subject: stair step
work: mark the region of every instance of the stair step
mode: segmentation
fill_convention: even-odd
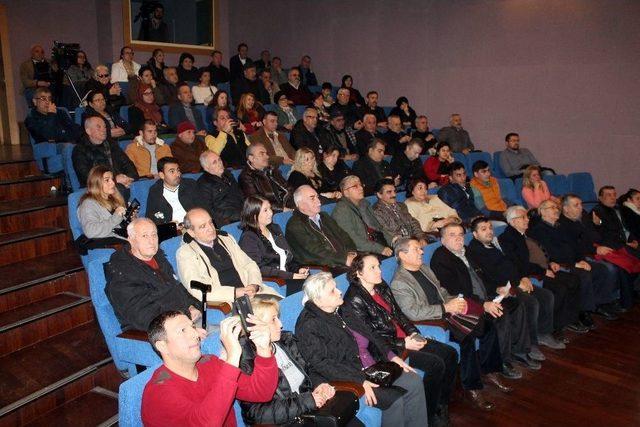
[[[14,178],[5,180],[0,180],[0,200],[16,200],[38,196],[45,196],[51,194],[51,187],[54,186],[60,190],[62,183],[62,178],[58,176],[46,175],[31,175],[18,178]]]
[[[0,419],[5,415],[33,402],[47,394],[63,388],[86,376],[93,374],[100,368],[107,365],[112,361],[100,330],[95,322],[90,322],[26,348],[0,358]],[[80,394],[66,397],[72,399]]]
[[[0,202],[0,233],[13,233],[28,230],[35,228],[49,227],[68,228],[69,226],[67,208],[67,196],[62,194],[41,196],[24,199]]]
[[[48,298],[10,310],[0,314],[0,357],[10,354],[86,323],[94,319],[94,312],[89,297],[67,292],[63,292]]]
[[[0,164],[11,164],[23,162],[30,162],[34,161],[33,150],[30,145],[0,145]]]
[[[64,250],[71,247],[71,234],[69,230],[58,227],[42,227],[29,230],[4,234],[0,234],[0,266],[8,265],[17,262],[40,257]]]
[[[111,391],[100,387],[95,388],[75,399],[66,403],[52,411],[47,413],[34,421],[25,425],[29,427],[48,427],[52,426],[61,427],[84,427],[103,426],[105,427],[115,425],[118,421],[118,394]]]
[[[36,175],[41,174],[34,160],[25,160],[23,161],[19,161],[12,163],[0,163],[0,180],[14,179],[17,178],[30,175]]]

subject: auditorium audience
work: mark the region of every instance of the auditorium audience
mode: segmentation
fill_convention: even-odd
[[[390,114],[388,118],[388,129],[382,136],[386,143],[386,155],[394,155],[403,151],[407,143],[412,139],[408,132],[405,132],[399,116],[392,114]]]
[[[382,410],[382,425],[387,426],[393,425],[410,427],[425,426],[427,418],[426,400],[420,378],[410,366],[394,353],[388,343],[372,332],[369,326],[353,314],[352,310],[343,306],[343,298],[330,274],[323,272],[309,277],[304,284],[304,307],[297,320],[295,334],[299,341],[302,354],[308,365],[312,383],[317,384],[327,381],[347,381],[362,384],[367,405],[376,407]],[[363,370],[380,361],[394,362],[402,368],[400,376],[392,383],[394,387],[378,386],[370,381]]]
[[[367,113],[373,114],[376,118],[377,122],[377,127],[387,128],[387,117],[383,109],[378,106],[378,100],[379,96],[378,92],[374,91],[369,91],[366,96],[366,104],[358,109],[358,116],[363,117]]]
[[[503,199],[500,190],[500,186],[496,178],[492,176],[490,168],[487,162],[483,160],[478,160],[473,164],[472,169],[474,177],[469,181],[474,195],[474,203],[477,208],[487,216],[496,219],[502,219],[507,207],[514,204],[513,200]]]
[[[428,236],[422,231],[419,221],[410,215],[406,206],[403,202],[397,202],[395,185],[392,179],[386,178],[378,181],[375,185],[374,189],[377,197],[377,201],[373,206],[373,211],[384,232],[392,238],[392,243],[401,237],[415,237],[425,246],[428,242]]]
[[[172,267],[159,245],[156,225],[149,218],[136,218],[127,227],[127,232],[129,245],[118,250],[110,256],[110,261],[104,266],[106,281],[105,292],[123,330],[133,329],[146,330],[153,319],[165,311],[174,310],[188,313],[192,323],[197,321],[203,316],[199,309],[201,302],[189,294],[176,278]]]
[[[278,119],[278,128],[283,131],[288,132],[292,131],[293,127],[294,127],[298,120],[296,112],[290,105],[286,94],[281,90],[274,95],[274,101],[276,105],[274,109],[277,115]]]
[[[355,133],[356,141],[357,154],[362,157],[366,155],[370,145],[374,139],[382,139],[382,135],[377,132],[377,124],[375,116],[366,112],[362,119],[362,128]]]
[[[542,286],[554,293],[554,337],[565,344],[569,342],[563,336],[563,329],[578,333],[587,333],[589,329],[578,320],[580,308],[579,300],[580,296],[580,281],[577,276],[565,271],[561,271],[556,263],[549,263],[546,257],[537,243],[525,235],[529,226],[529,219],[526,209],[522,206],[516,205],[508,208],[504,215],[508,225],[498,239],[498,243],[503,253],[510,259],[520,275],[530,277],[535,277],[542,281]],[[539,251],[539,256],[535,253]]]
[[[407,196],[409,196],[404,202],[410,215],[419,221],[422,231],[429,233],[437,232],[441,228],[450,223],[461,223],[456,211],[447,205],[436,195],[429,195],[427,191],[428,187],[424,178],[418,178],[410,181],[407,185]]]
[[[290,188],[294,191],[303,186],[309,186],[316,190],[321,197],[322,203],[329,203],[341,197],[341,193],[336,189],[331,186],[329,181],[325,180],[319,173],[316,160],[316,156],[311,149],[303,147],[297,150],[295,155],[293,164],[287,181]]]
[[[122,138],[134,132],[130,128],[128,123],[123,119],[117,111],[109,111],[104,95],[100,92],[89,92],[86,98],[88,105],[82,114],[81,121],[83,125],[88,117],[98,117],[104,120],[107,130],[109,136],[114,139]]]
[[[237,105],[236,115],[238,119],[244,126],[244,132],[248,135],[255,133],[262,125],[262,119],[264,116],[264,110],[260,104],[252,93],[244,93],[240,98],[239,102]]]
[[[401,96],[395,102],[396,106],[391,110],[389,115],[395,115],[400,117],[403,126],[408,127],[414,127],[414,123],[417,116],[413,108],[409,104],[407,97]]]
[[[423,165],[423,170],[429,181],[430,187],[443,186],[449,183],[449,177],[451,170],[451,166],[455,161],[448,143],[446,142],[438,142],[436,146],[436,152],[425,161]]]
[[[198,83],[191,88],[193,97],[196,104],[200,104],[209,105],[218,89],[211,82],[210,76],[211,74],[209,70],[204,67],[200,72]]]
[[[129,187],[133,181],[139,177],[135,166],[129,158],[122,150],[118,144],[110,141],[107,137],[106,125],[102,119],[95,117],[90,117],[85,122],[84,127],[85,131],[74,148],[72,154],[72,161],[74,170],[81,185],[86,183],[91,169],[95,166],[102,165],[109,167],[113,172],[120,192],[126,200],[129,198]]]
[[[134,50],[129,46],[125,46],[120,50],[120,59],[111,66],[111,83],[122,82],[128,82],[129,78],[134,78],[136,77],[141,66],[133,60],[134,56]]]
[[[415,124],[415,129],[411,129],[411,138],[417,138],[421,140],[423,144],[423,154],[436,155],[436,145],[438,141],[433,133],[429,130],[429,122],[427,116],[421,115],[416,117]]]
[[[290,425],[298,420],[306,414],[323,407],[335,394],[335,388],[325,382],[314,387],[307,373],[308,368],[293,333],[289,331],[282,331],[282,324],[279,319],[280,309],[277,300],[270,298],[254,298],[252,302],[252,308],[255,316],[268,324],[272,348],[276,355],[276,362],[278,366],[278,385],[271,401],[263,403],[253,403],[241,402],[243,420],[249,425],[277,423],[279,425]],[[248,374],[253,372],[256,361],[256,350],[249,340],[242,338],[241,343],[243,349],[240,366],[243,371]],[[346,423],[351,420],[339,420]]]
[[[329,123],[324,127],[325,132],[322,132],[322,145],[328,150],[333,147],[339,150],[341,158],[345,160],[355,160],[358,158],[357,149],[357,143],[355,134],[351,128],[346,127],[344,115],[339,111],[335,111],[330,114]]]
[[[559,200],[551,194],[546,183],[541,176],[541,170],[539,166],[528,166],[524,171],[522,185],[522,196],[528,207],[536,210],[543,201],[552,200],[557,203]]]
[[[282,67],[281,58],[276,56],[272,60],[270,69],[272,73],[272,80],[279,86],[280,86],[288,81],[288,76],[286,71]]]
[[[588,326],[592,323],[590,313],[598,314],[610,320],[616,320],[616,315],[610,309],[609,304],[615,299],[614,294],[619,288],[616,273],[611,274],[604,265],[598,263],[590,262],[581,255],[569,241],[570,237],[566,230],[558,222],[560,215],[560,206],[554,201],[548,200],[541,203],[537,210],[541,220],[535,222],[526,234],[540,244],[549,258],[550,262],[554,263],[578,276],[581,282],[580,306],[582,310],[581,317],[582,323]]]
[[[222,64],[222,52],[218,50],[214,50],[211,55],[211,61],[206,69],[210,71],[211,77],[211,84],[218,86],[221,83],[226,83],[230,81],[230,73],[228,68]]]
[[[141,417],[144,425],[152,427],[168,425],[192,425],[196,419],[203,425],[236,425],[237,421],[233,409],[233,403],[236,398],[249,402],[265,402],[272,398],[278,382],[278,369],[271,348],[268,325],[257,317],[251,317],[250,338],[255,347],[254,368],[249,376],[238,369],[242,352],[238,339],[241,328],[239,317],[231,317],[223,320],[220,325],[220,337],[225,357],[210,355],[202,356],[199,344],[206,331],[196,328],[192,320],[179,311],[170,311],[163,313],[154,319],[148,329],[149,340],[152,346],[162,356],[163,365],[156,369],[146,386],[142,398]]]
[[[414,179],[422,178],[424,174],[422,167],[422,163],[420,159],[420,155],[422,151],[422,142],[418,139],[412,139],[404,145],[404,147],[393,155],[390,166],[394,175],[400,175],[400,187],[406,189],[410,181]]]
[[[278,167],[270,166],[270,158],[267,150],[263,144],[257,143],[252,143],[247,149],[247,161],[239,177],[239,183],[243,193],[247,197],[255,195],[263,197],[269,201],[272,209],[276,212],[280,212],[284,210],[291,210],[294,206],[292,196],[293,192],[290,189],[286,181],[283,177]]]
[[[349,97],[350,95],[349,89],[343,87],[338,90],[336,102],[329,107],[330,114],[334,114],[338,112],[342,113],[345,119],[346,127],[352,128],[358,130],[363,126],[358,113],[358,108],[355,103],[351,101]]]
[[[192,296],[202,301],[202,291],[190,287],[191,281],[197,281],[211,286],[211,291],[207,293],[207,301],[233,303],[234,299],[246,295],[251,298],[257,295],[267,294],[281,298],[277,292],[270,287],[262,284],[262,279],[258,265],[242,251],[233,237],[223,232],[218,232],[210,215],[205,209],[195,208],[188,211],[184,219],[184,227],[187,232],[183,238],[183,242],[176,254],[176,259],[179,276],[183,285]]]
[[[496,237],[490,220],[486,217],[478,217],[472,222],[470,227],[474,237],[468,246],[468,254],[482,270],[481,276],[487,288],[497,289],[499,294],[515,296],[526,310],[528,326],[531,344],[531,351],[526,357],[538,361],[544,361],[545,357],[539,349],[538,344],[547,346],[553,349],[560,349],[566,347],[552,336],[554,321],[553,317],[554,297],[551,291],[543,288],[534,286],[529,277],[521,274],[512,260],[505,255]],[[509,284],[510,290],[503,288]]]
[[[237,122],[231,118],[231,111],[227,108],[218,108],[214,110],[213,120],[216,130],[211,134],[206,136],[205,143],[209,149],[219,155],[227,166],[237,168],[241,167],[245,163],[246,157],[246,149],[249,142],[245,133],[237,126]]]
[[[353,79],[351,75],[343,75],[341,82],[341,88],[346,88],[349,92],[349,100],[348,102],[356,107],[360,107],[366,104],[365,103],[364,99],[359,91],[353,87]]]
[[[230,78],[231,83],[243,75],[244,67],[247,63],[253,63],[252,59],[248,57],[248,47],[246,43],[240,43],[237,47],[237,51],[238,53],[230,58],[229,68]]]
[[[280,91],[280,88],[278,84],[272,81],[272,74],[271,70],[267,68],[260,71],[259,78],[261,83],[264,90],[260,91],[261,98],[259,100],[263,105],[275,103],[274,99],[274,95]]]
[[[320,161],[324,148],[321,139],[323,127],[318,126],[318,115],[316,111],[313,107],[309,107],[304,110],[302,119],[297,122],[293,128],[291,134],[290,143],[295,149],[306,148],[310,149]]]
[[[279,225],[272,222],[273,213],[270,202],[261,196],[248,196],[244,203],[239,227],[243,231],[238,243],[240,247],[259,267],[263,278],[273,278],[286,279],[287,295],[302,290],[302,281],[309,275],[309,269],[295,263],[289,246]]]
[[[369,144],[366,155],[361,157],[353,163],[353,173],[359,177],[365,189],[365,196],[373,195],[375,186],[378,181],[384,178],[389,178],[393,179],[395,184],[400,184],[400,178],[398,175],[394,176],[391,168],[388,162],[384,160],[385,142],[377,138],[372,140]]]
[[[430,265],[441,284],[452,295],[461,295],[466,299],[470,299],[481,304],[484,312],[484,321],[496,329],[500,344],[500,352],[503,360],[502,373],[506,378],[515,379],[522,378],[522,373],[511,364],[517,361],[530,369],[540,369],[540,363],[527,356],[531,351],[526,311],[516,298],[503,296],[502,301],[493,301],[498,295],[498,289],[487,287],[481,276],[482,271],[472,258],[467,256],[467,249],[464,244],[464,230],[461,225],[449,224],[440,230],[442,246],[435,250],[430,261]]]
[[[265,113],[262,119],[262,126],[257,129],[253,134],[249,136],[249,142],[252,144],[258,143],[263,145],[266,149],[269,156],[269,161],[271,165],[277,168],[282,164],[292,164],[295,156],[295,151],[285,136],[277,131],[277,113],[270,111]]]
[[[268,69],[271,67],[271,55],[270,51],[266,49],[261,51],[259,60],[255,61],[256,68],[258,73],[261,73],[263,70]]]
[[[301,59],[298,67],[300,71],[301,77],[301,83],[307,87],[312,86],[318,86],[318,81],[315,74],[311,69],[311,57],[308,55],[304,55]]]
[[[141,82],[137,87],[136,97],[133,105],[128,108],[130,126],[131,132],[136,132],[140,130],[146,121],[150,121],[154,123],[156,127],[161,133],[169,130],[161,110],[159,106],[156,102],[154,93],[151,87]]]
[[[75,142],[81,134],[81,128],[72,121],[67,111],[62,109],[58,109],[53,101],[53,97],[51,91],[48,87],[40,87],[33,92],[33,97],[32,102],[35,108],[31,109],[25,121],[25,125],[29,133],[36,143],[45,142]]]
[[[350,174],[340,182],[340,189],[343,197],[336,204],[331,215],[339,227],[346,232],[353,242],[357,251],[381,254],[386,257],[391,256],[393,252],[391,248],[393,236],[384,230],[377,219],[370,203],[364,196],[364,189],[358,177]]]
[[[262,81],[257,78],[256,69],[255,65],[251,62],[247,62],[244,67],[243,75],[231,82],[231,96],[234,105],[239,106],[242,95],[249,93],[253,94],[256,99],[261,99],[265,98],[266,94]]]
[[[133,142],[128,145],[125,152],[135,166],[139,177],[148,177],[159,178],[157,166],[158,161],[164,157],[172,157],[171,147],[158,137],[157,127],[153,122],[145,121],[144,125],[139,131]]]
[[[399,307],[409,320],[414,321],[455,319],[456,315],[466,314],[473,322],[465,329],[453,327],[454,322],[450,323],[451,339],[460,345],[460,376],[463,389],[477,409],[488,411],[494,409],[494,404],[486,399],[481,391],[483,387],[482,376],[501,391],[507,393],[512,389],[504,385],[494,373],[502,371],[502,362],[496,329],[489,322],[485,324],[480,303],[474,297],[464,298],[450,294],[440,283],[434,272],[423,261],[423,251],[418,239],[403,236],[395,245],[395,255],[398,261],[398,265],[390,285],[391,291]],[[479,343],[479,351],[476,353],[476,338]]]
[[[182,177],[181,170],[177,159],[173,157],[164,157],[158,160],[157,165],[159,179],[149,189],[146,206],[146,212],[145,216],[153,221],[157,224],[163,224],[171,222],[178,224],[182,223],[186,212],[195,207],[199,204],[199,196],[197,192],[197,186],[195,181],[191,179]]]
[[[410,321],[398,305],[387,283],[383,280],[379,260],[375,254],[360,254],[354,260],[348,273],[349,287],[344,296],[345,303],[361,321],[368,325],[378,338],[384,341],[394,354],[401,357],[407,355],[409,365],[424,372],[423,385],[427,403],[428,425],[448,425],[448,403],[455,381],[457,366],[457,353],[452,347],[432,339],[428,340],[420,334],[417,327]]]
[[[31,57],[20,64],[19,70],[23,93],[28,105],[30,100],[34,97],[35,90],[39,88],[49,88],[53,94],[55,91],[55,82],[54,73],[57,67],[45,58],[44,48],[40,45],[33,45],[30,51]]]
[[[171,105],[175,103],[179,102],[177,95],[178,85],[179,81],[176,68],[174,67],[166,67],[163,71],[163,79],[161,82],[160,89],[162,96],[162,100],[165,105]]]
[[[200,155],[207,150],[206,145],[201,137],[196,137],[195,132],[195,127],[190,121],[184,121],[178,124],[176,138],[170,147],[173,155],[177,160],[182,173],[199,173],[202,169],[199,160]]]
[[[499,163],[502,170],[507,177],[514,179],[522,176],[525,169],[531,166],[540,166],[539,162],[531,152],[529,149],[520,147],[520,139],[519,134],[511,132],[505,136],[506,148],[500,154],[500,158]]]
[[[293,67],[288,71],[287,78],[287,82],[279,84],[281,91],[286,95],[290,105],[303,105],[305,106],[311,104],[312,100],[312,96],[307,86],[301,82],[300,71],[297,67]]]
[[[208,211],[214,221],[215,226],[219,228],[227,224],[239,221],[243,203],[243,198],[240,189],[236,180],[229,170],[226,170],[223,161],[219,155],[215,152],[207,150],[200,155],[200,163],[204,172],[197,180],[199,199],[199,204]]]
[[[195,60],[194,56],[187,52],[182,52],[179,58],[177,69],[178,77],[180,81],[187,82],[198,82],[200,74],[198,68],[194,66]]]
[[[107,246],[123,241],[121,225],[126,211],[126,203],[116,186],[113,172],[106,165],[97,165],[90,170],[86,183],[87,189],[80,199],[76,214],[81,225],[83,234],[89,241],[78,239],[77,243],[82,244],[84,250]],[[113,231],[118,228],[118,232]]]
[[[455,113],[450,116],[449,126],[441,128],[438,137],[438,141],[449,143],[452,152],[467,154],[475,149],[468,132],[462,126],[462,120],[460,114]]]
[[[339,158],[340,151],[334,146],[325,149],[322,156],[322,161],[318,166],[318,171],[322,179],[324,187],[329,190],[334,192],[339,191],[339,185],[342,179],[351,174],[351,170],[347,166],[343,160]]]
[[[193,102],[193,96],[190,88],[187,83],[182,82],[177,85],[177,96],[178,102],[171,104],[169,108],[169,113],[168,117],[170,126],[174,129],[176,129],[179,123],[186,120],[194,124],[197,130],[196,134],[204,137],[207,133],[203,118],[201,112],[194,107]]]
[[[91,79],[85,83],[85,93],[92,91],[100,92],[104,95],[108,105],[113,110],[118,109],[126,104],[125,94],[122,93],[122,90],[118,82],[112,83],[110,81],[110,74],[107,66],[100,64],[95,69]]]
[[[330,215],[320,209],[321,203],[318,193],[311,186],[303,185],[292,194],[296,208],[286,226],[285,234],[296,261],[301,265],[320,265],[328,267],[336,274],[344,273],[356,255],[354,243],[348,235],[341,229]]]
[[[163,70],[166,68],[165,61],[164,63],[165,58],[164,51],[161,49],[157,48],[153,50],[152,55],[148,61],[147,60],[147,65],[150,69],[152,73],[154,79],[157,83],[161,82],[164,78]]]
[[[474,203],[474,194],[471,188],[466,181],[467,177],[463,163],[455,161],[450,166],[449,182],[438,190],[438,196],[442,201],[455,210],[464,223],[470,223],[473,218],[482,215]]]

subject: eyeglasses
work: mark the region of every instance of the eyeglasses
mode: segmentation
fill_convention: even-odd
[[[359,187],[364,188],[364,185],[360,183],[356,184],[355,184],[344,189],[343,191],[345,191],[349,190],[353,188],[357,188]]]
[[[40,97],[34,99],[44,102],[47,101],[52,101],[52,97],[50,95],[49,97],[45,96],[42,96]]]
[[[109,74],[100,74],[96,76],[99,78],[104,78],[109,77]]]

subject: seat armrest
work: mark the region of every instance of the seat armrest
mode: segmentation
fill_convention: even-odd
[[[229,314],[231,311],[231,307],[228,303],[224,302],[207,302],[207,308],[209,309],[213,309],[218,310],[225,314]]]
[[[279,286],[283,286],[287,284],[286,283],[285,279],[279,277],[271,276],[263,276],[262,278],[263,282],[270,282],[278,284]]]
[[[346,381],[332,381],[328,383],[339,391],[348,391],[353,393],[359,398],[364,395],[364,389],[362,385],[357,383]]]
[[[324,272],[331,272],[331,269],[327,266],[321,265],[310,264],[304,266],[308,268],[311,270],[320,270]]]
[[[148,336],[147,332],[141,330],[137,330],[131,329],[132,330],[127,330],[117,335],[117,337],[122,338],[148,342]]]

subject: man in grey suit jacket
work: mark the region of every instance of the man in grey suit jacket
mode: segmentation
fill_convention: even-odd
[[[434,272],[422,262],[423,250],[419,241],[411,237],[403,237],[398,239],[395,245],[395,254],[399,264],[390,286],[394,296],[403,313],[412,321],[443,319],[448,314],[464,314],[467,310],[467,304],[464,299],[449,294],[445,288],[441,286]],[[472,332],[463,339],[457,341],[460,346],[461,381],[463,388],[468,394],[471,400],[478,409],[489,411],[493,409],[494,404],[486,400],[480,391],[483,387],[482,376],[504,393],[510,392],[511,388],[504,385],[494,373],[502,371],[502,362],[498,337],[495,328],[486,322],[482,335]],[[479,339],[480,344],[479,353],[475,351],[475,338]]]

